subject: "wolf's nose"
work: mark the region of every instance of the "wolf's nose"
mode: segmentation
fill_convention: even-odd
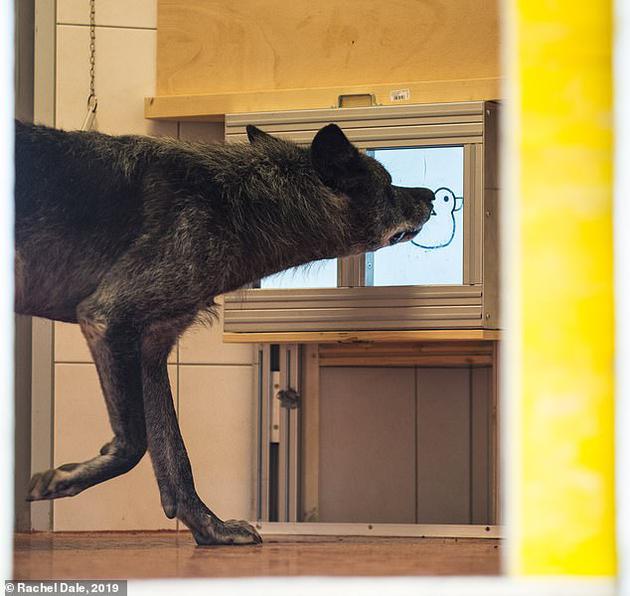
[[[422,187],[419,187],[414,189],[415,198],[428,203],[432,203],[435,199],[435,193],[430,189]]]
[[[416,195],[419,199],[428,203],[432,203],[435,199],[435,193],[430,189],[421,187],[416,189]]]

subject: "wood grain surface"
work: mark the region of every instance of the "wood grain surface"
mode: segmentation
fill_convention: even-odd
[[[14,579],[81,579],[162,578],[272,576],[338,576],[494,575],[499,574],[500,544],[498,540],[486,539],[395,538],[276,536],[265,536],[265,543],[257,546],[196,547],[189,532],[111,532],[107,533],[49,533],[17,534],[15,540]]]

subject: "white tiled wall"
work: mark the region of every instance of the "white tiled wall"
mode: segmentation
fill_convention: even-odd
[[[149,456],[145,455],[139,464],[127,474],[90,488],[74,497],[61,499],[54,502],[54,525],[56,530],[122,530],[145,529],[175,529],[176,523],[164,515]],[[108,420],[105,404],[101,394],[97,373],[93,363],[74,364],[56,363],[55,368],[55,402],[54,465],[87,460],[97,455],[101,447],[111,439],[112,435]],[[173,391],[177,386],[177,366],[169,365],[169,376]]]
[[[249,518],[253,510],[254,415],[253,410],[253,351],[250,345],[222,345],[220,322],[211,327],[196,327],[187,332],[169,358],[169,377],[185,440],[196,476],[197,490],[219,516]],[[113,134],[177,135],[192,140],[219,141],[223,138],[223,125],[214,123],[157,123],[143,119],[143,98],[155,92],[156,0],[98,0],[96,8],[96,91],[99,101],[96,122],[97,130]],[[55,323],[54,344],[55,378],[54,465],[92,458],[112,435],[92,358],[77,325]],[[176,524],[163,515],[149,457],[145,456],[138,466],[126,475],[92,488],[77,496],[54,502],[54,530],[118,530],[175,528]],[[67,129],[78,129],[83,122],[89,89],[89,4],[86,0],[57,0],[57,58],[56,127]]]
[[[251,519],[254,508],[254,444],[255,435],[253,390],[253,374],[251,365],[179,365],[180,407],[179,416],[182,433],[187,441],[198,493],[217,515],[224,518]]]
[[[129,133],[176,136],[177,123],[167,122],[156,123],[143,119],[143,98],[154,93],[156,30],[145,29],[110,27],[96,27],[96,55],[95,90],[98,98],[97,127],[101,131],[116,134]],[[57,58],[56,127],[66,129],[80,128],[86,113],[86,104],[89,93],[89,27],[73,25],[57,25]]]
[[[55,361],[68,364],[75,363],[89,363],[93,361],[87,344],[78,325],[59,322],[55,322],[54,347]],[[177,364],[177,348],[176,346],[169,356],[168,362],[172,364]]]
[[[157,21],[157,5],[156,0],[97,0],[95,18],[97,26],[143,28],[156,29]],[[57,24],[80,24],[85,25],[89,24],[90,17],[89,2],[85,0],[57,0]]]

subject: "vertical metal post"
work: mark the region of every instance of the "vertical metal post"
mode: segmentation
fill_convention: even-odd
[[[4,473],[5,488],[0,509],[0,571],[6,579],[12,576],[12,547],[11,530],[13,523],[13,492],[6,489],[13,474],[14,448],[13,440],[14,426],[14,409],[12,400],[14,376],[12,357],[14,328],[13,317],[11,310],[13,290],[13,202],[11,198],[13,187],[13,173],[11,165],[13,161],[13,124],[12,120],[13,94],[12,82],[13,71],[12,64],[14,52],[13,45],[13,3],[4,3],[0,9],[0,79],[5,97],[0,107],[0,163],[7,164],[0,178],[0,281],[3,287],[3,291],[0,297],[0,326],[2,333],[0,340],[0,394],[4,399],[2,419],[0,421],[0,464]]]
[[[283,522],[293,522],[298,521],[299,513],[299,497],[300,430],[300,407],[292,408],[282,407],[280,414],[279,471],[279,502],[278,521]],[[299,354],[300,350],[298,344],[280,345],[280,386],[282,390],[292,389],[300,393],[300,363]]]
[[[481,261],[483,237],[483,144],[464,144],[464,211],[463,215],[464,223],[463,268],[463,285],[469,285],[481,284],[483,280],[481,268]]]
[[[373,253],[367,253],[364,255],[345,257],[338,260],[338,268],[337,283],[338,287],[360,287],[371,284],[366,284],[365,258]]]
[[[301,420],[301,399],[299,407],[289,410],[289,414],[290,418],[289,422],[291,431],[289,438],[289,442],[288,449],[290,457],[290,474],[288,486],[289,512],[289,521],[294,522],[299,521],[300,514],[299,509],[300,468]],[[301,346],[298,344],[294,344],[289,347],[290,353],[289,361],[291,365],[288,375],[290,386],[296,390],[300,396],[302,395],[301,378],[301,372],[300,368],[301,364]]]
[[[15,419],[15,469],[14,482],[15,528],[20,531],[27,531],[31,529],[30,512],[30,504],[26,500],[26,491],[31,475],[31,414],[32,332],[31,317],[15,315],[15,357],[14,361],[15,379],[14,387]],[[15,117],[20,121],[33,122],[34,40],[35,21],[34,14],[34,0],[23,0],[14,4],[15,36],[14,42],[15,54],[14,78],[15,82]]]
[[[290,433],[289,410],[283,407],[280,410],[280,416],[278,472],[278,521],[283,522],[289,521],[288,508],[288,491],[287,491],[289,472],[289,454],[287,449]],[[280,368],[280,389],[284,390],[288,388],[287,370],[290,353],[284,344],[280,346],[279,356]]]
[[[31,391],[31,472],[39,472],[53,467],[54,381],[54,324],[46,319],[34,318],[32,322],[32,368]],[[56,16],[57,2],[49,0],[35,0],[34,11],[35,26],[34,41],[33,122],[55,127],[56,118]],[[40,501],[31,504],[31,530],[48,531],[54,529],[53,516],[53,501]]]
[[[270,360],[270,344],[258,345],[258,364],[256,388],[257,410],[257,450],[256,515],[258,521],[269,521],[269,498],[270,426],[270,402],[272,398]]]

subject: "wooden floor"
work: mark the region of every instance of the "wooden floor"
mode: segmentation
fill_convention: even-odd
[[[264,544],[255,546],[196,547],[188,532],[93,532],[87,533],[20,533],[15,535],[14,579],[103,579],[271,576],[325,575],[336,576],[350,575],[365,576],[422,575],[495,575],[499,573],[500,544],[498,540],[484,539],[395,538],[266,536]]]

